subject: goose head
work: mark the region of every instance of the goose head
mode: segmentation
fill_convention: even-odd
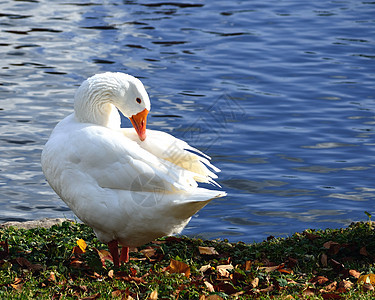
[[[76,118],[79,122],[86,123],[91,123],[112,128],[120,128],[120,118],[117,109],[126,117],[129,118],[141,141],[146,138],[146,129],[147,115],[150,110],[150,101],[147,93],[141,81],[130,75],[122,73],[105,72],[107,73],[97,74],[84,81],[78,89],[75,95],[74,109]]]

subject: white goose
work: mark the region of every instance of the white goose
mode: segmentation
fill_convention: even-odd
[[[208,167],[215,171],[220,171],[209,162],[210,158],[185,142],[163,132],[148,129],[146,139],[146,118],[150,108],[150,100],[141,81],[127,74],[107,72],[95,75],[84,81],[77,91],[75,97],[74,112],[57,124],[43,150],[41,160],[43,171],[50,185],[81,221],[92,227],[98,239],[108,244],[115,266],[128,261],[129,247],[140,246],[159,237],[179,233],[186,225],[192,216],[214,198],[225,196],[225,192],[197,187],[197,182],[215,183],[212,179],[217,177]],[[120,128],[120,116],[117,109],[130,119],[135,129],[129,128]],[[123,249],[119,258],[118,243],[122,245]]]

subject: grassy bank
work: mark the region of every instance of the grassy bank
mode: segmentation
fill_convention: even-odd
[[[90,228],[82,224],[67,222],[49,229],[41,228],[25,230],[12,227],[0,230],[0,299],[199,299],[299,299],[372,299],[375,295],[373,290],[375,267],[375,231],[372,223],[356,223],[344,229],[318,231],[308,230],[285,239],[271,238],[261,243],[251,244],[238,243],[232,244],[225,241],[206,241],[181,237],[170,237],[161,239],[130,252],[131,262],[117,270],[114,269],[106,245],[99,242]]]

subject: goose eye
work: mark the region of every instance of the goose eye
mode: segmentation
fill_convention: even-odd
[[[142,102],[140,98],[136,98],[137,103],[141,104],[140,103]]]

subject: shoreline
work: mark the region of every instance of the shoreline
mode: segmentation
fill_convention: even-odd
[[[0,229],[5,228],[12,226],[23,229],[31,229],[39,227],[50,228],[55,225],[60,225],[65,221],[75,222],[73,220],[65,218],[50,218],[45,218],[27,221],[8,221],[0,224]]]

